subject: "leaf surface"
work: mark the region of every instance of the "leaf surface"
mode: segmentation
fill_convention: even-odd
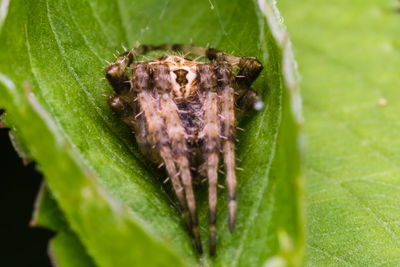
[[[395,1],[346,1],[342,0],[328,1],[309,0],[300,2],[280,0],[278,5],[282,10],[292,38],[295,51],[303,78],[302,87],[308,139],[306,171],[307,182],[306,184],[308,233],[306,262],[308,266],[375,266],[379,265],[394,266],[399,265],[400,249],[400,205],[399,153],[400,145],[398,134],[400,127],[398,122],[400,89],[399,71],[400,53],[399,39],[400,33],[400,18]]]

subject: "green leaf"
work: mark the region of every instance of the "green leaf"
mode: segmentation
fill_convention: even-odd
[[[29,226],[34,226],[45,227],[56,232],[56,236],[51,239],[48,250],[53,265],[57,267],[65,267],[95,266],[92,258],[88,255],[86,250],[75,233],[73,233],[58,206],[54,198],[45,183],[42,183],[35,205],[33,216]]]
[[[54,198],[45,182],[43,182],[41,186],[35,202],[34,212],[30,224],[32,226],[37,226],[47,228],[55,232],[62,231],[68,229],[68,223],[65,218],[57,204]]]
[[[85,253],[85,249],[75,234],[69,231],[62,231],[50,240],[49,249],[49,255],[54,266],[57,267],[96,267],[91,258]]]
[[[306,188],[308,233],[307,246],[307,266],[375,266],[379,265],[394,266],[399,265],[400,247],[400,201],[399,156],[400,145],[398,135],[400,128],[398,121],[400,89],[399,71],[400,53],[399,39],[400,33],[398,5],[395,1],[347,1],[343,0],[327,1],[309,0],[300,2],[284,0],[280,0],[279,5],[289,27],[303,80],[301,87],[304,95],[305,117],[307,118],[308,150],[306,169],[307,184]]]
[[[47,217],[48,227],[61,232],[61,237],[52,243],[57,259],[66,267],[75,250],[68,250],[79,242],[98,266],[164,265],[195,265],[199,260],[182,220],[177,204],[169,187],[161,185],[166,174],[145,160],[139,153],[130,130],[121,123],[107,106],[106,97],[112,90],[104,79],[104,59],[113,60],[112,54],[123,45],[133,47],[137,42],[154,44],[169,43],[192,43],[202,46],[207,45],[242,56],[255,56],[263,62],[264,70],[254,86],[262,95],[265,105],[263,111],[250,113],[240,125],[246,130],[240,134],[237,153],[244,171],[238,173],[238,209],[237,226],[233,234],[228,232],[226,190],[219,190],[217,255],[214,259],[204,255],[201,260],[205,265],[259,265],[280,262],[290,265],[299,265],[303,246],[299,142],[301,116],[290,45],[277,16],[274,3],[259,1],[166,1],[44,0],[32,1],[14,0],[10,4],[0,37],[0,105],[6,109],[18,134],[18,139],[37,162],[69,227],[59,230],[60,213]],[[202,236],[205,248],[208,234],[206,190],[197,191]],[[41,213],[51,212],[51,207],[43,207]]]

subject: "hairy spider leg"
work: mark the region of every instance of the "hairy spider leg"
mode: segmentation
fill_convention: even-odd
[[[172,87],[170,81],[169,67],[165,64],[158,64],[154,65],[153,64],[155,80],[155,87],[162,95],[160,101],[161,115],[165,122],[167,133],[169,136],[171,144],[173,157],[178,167],[183,185],[187,203],[191,217],[192,229],[196,247],[199,253],[202,254],[202,247],[198,222],[195,197],[192,185],[192,179],[189,165],[187,144],[186,146],[185,132],[178,114],[178,109],[170,94],[172,94]]]
[[[117,94],[124,94],[130,91],[131,86],[129,81],[129,77],[126,75],[125,70],[137,57],[148,52],[156,49],[156,47],[149,45],[140,45],[122,54],[113,62],[109,64],[106,68],[106,77],[111,85]]]
[[[146,127],[144,127],[145,120],[140,114],[140,107],[135,100],[136,98],[136,92],[130,91],[130,82],[125,72],[125,68],[132,63],[133,57],[130,52],[126,52],[116,59],[115,62],[109,64],[106,68],[106,77],[116,93],[109,96],[107,100],[110,107],[121,119],[125,123],[135,130],[135,136],[141,152],[154,161],[159,161],[159,159],[147,140]]]
[[[250,87],[251,85],[258,77],[263,68],[262,64],[255,58],[251,57],[245,57],[240,60],[238,67],[240,68],[238,74],[236,77],[236,83],[238,86],[235,91],[235,101],[239,109],[237,112],[237,117],[240,118],[245,113],[252,108],[259,110],[263,107],[263,103],[257,91],[256,91]]]
[[[254,108],[257,110],[261,108],[263,104],[259,96],[258,92],[250,87],[253,82],[257,79],[263,68],[262,64],[254,57],[237,57],[212,48],[206,50],[206,55],[209,60],[214,60],[217,62],[226,62],[230,64],[230,65],[239,69],[239,71],[235,78],[237,86],[235,89],[235,99],[239,107],[238,117],[240,117],[247,111],[252,108]]]
[[[208,184],[209,219],[209,252],[211,256],[215,255],[216,247],[216,237],[217,233],[216,228],[217,191],[219,156],[220,151],[219,134],[220,130],[218,120],[218,97],[216,91],[217,82],[216,81],[216,77],[211,66],[207,64],[201,64],[197,66],[197,78],[199,83],[199,87],[205,92],[204,101],[204,127],[201,134],[204,140],[204,147],[206,160]]]
[[[131,106],[129,104],[129,99],[126,98],[117,94],[113,94],[108,97],[107,101],[111,109],[120,117],[122,121],[131,127],[135,127],[135,122],[134,113]]]
[[[206,57],[210,60],[214,60],[219,63],[222,62],[226,62],[230,64],[230,65],[239,69],[239,71],[235,78],[235,81],[237,85],[237,88],[235,88],[235,102],[239,108],[236,113],[238,118],[242,117],[244,113],[245,113],[252,108],[258,110],[262,108],[263,104],[260,98],[259,93],[250,87],[253,82],[257,79],[263,68],[262,64],[254,57],[237,57],[212,48],[208,48],[206,52]]]
[[[240,120],[246,113],[247,112],[252,109],[259,110],[264,106],[264,104],[260,98],[259,95],[254,89],[250,88],[247,88],[243,90],[237,89],[239,90],[235,90],[235,114],[237,119]]]
[[[216,92],[207,92],[204,103],[205,112],[204,117],[205,128],[204,130],[205,134],[207,159],[207,174],[209,186],[208,189],[209,213],[209,233],[210,255],[213,256],[216,250],[216,220],[217,198],[218,171],[219,159],[219,143],[218,110],[218,98]]]
[[[244,87],[248,89],[249,89],[252,83],[257,79],[263,68],[262,64],[255,58],[253,57],[244,57],[240,58],[238,66],[239,70],[238,74],[236,78],[236,81],[239,86],[240,87]]]
[[[234,73],[228,62],[224,61],[219,62],[214,64],[214,67],[218,81],[218,92],[220,97],[221,119],[221,134],[222,144],[226,174],[226,181],[228,189],[229,207],[229,229],[231,233],[235,227],[236,209],[236,186],[235,161],[235,137],[236,123],[234,105],[234,92],[233,85],[235,78]]]
[[[126,75],[125,71],[126,67],[132,63],[133,59],[132,55],[128,52],[123,54],[115,60],[115,62],[110,63],[106,68],[106,77],[116,93],[119,94],[124,94],[130,91],[129,77]]]
[[[165,124],[158,111],[150,88],[149,79],[148,80],[150,71],[147,63],[139,63],[132,67],[133,87],[139,92],[137,96],[138,101],[146,121],[149,135],[151,142],[158,149],[159,154],[165,165],[174,190],[180,204],[183,216],[190,232],[192,228],[192,225],[185,198],[184,189],[179,178],[179,173],[177,172],[172,152],[170,146],[167,134],[165,131]]]
[[[168,144],[168,140],[165,133],[164,134],[162,130],[164,126],[162,120],[158,115],[154,115],[156,111],[156,107],[152,102],[153,100],[151,94],[148,92],[141,92],[138,96],[145,115],[151,137],[154,143],[159,150],[160,155],[163,160],[168,173],[175,193],[179,201],[183,216],[188,227],[190,232],[194,235],[192,228],[191,218],[187,208],[184,191],[184,187],[183,187],[179,178],[179,174],[176,170],[175,164],[172,152]]]

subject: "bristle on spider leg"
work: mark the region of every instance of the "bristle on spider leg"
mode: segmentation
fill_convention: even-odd
[[[143,110],[141,111],[135,115],[135,119],[136,119],[143,114]]]
[[[192,60],[197,61],[200,59],[205,57],[201,55],[202,56],[198,56]]]

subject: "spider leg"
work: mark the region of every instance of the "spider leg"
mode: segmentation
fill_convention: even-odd
[[[204,117],[204,121],[205,125],[204,131],[206,143],[207,163],[207,174],[209,187],[208,188],[209,212],[210,212],[209,223],[210,231],[209,235],[210,241],[210,256],[214,255],[216,250],[216,219],[217,197],[218,172],[219,156],[219,141],[218,137],[219,135],[218,118],[217,114],[218,110],[218,98],[216,93],[212,92],[208,92],[205,99],[204,104],[205,112]]]
[[[153,162],[157,164],[163,163],[163,161],[160,157],[159,153],[157,149],[152,142],[149,132],[147,128],[146,119],[143,111],[139,105],[137,96],[137,94],[131,104],[134,106],[134,112],[132,116],[135,122],[133,127],[137,144],[141,153],[148,159]]]
[[[229,205],[229,228],[232,233],[235,225],[236,209],[236,185],[235,162],[235,138],[236,122],[234,108],[234,91],[233,86],[235,78],[233,71],[229,63],[225,61],[215,63],[215,70],[218,81],[221,113],[221,130],[222,146],[224,158],[224,162],[226,171],[226,181],[228,189]]]
[[[254,81],[256,80],[263,69],[262,65],[256,58],[252,57],[241,57],[239,62],[238,65],[239,71],[236,77],[236,81],[240,88],[241,87],[249,88]]]
[[[126,67],[132,63],[133,59],[132,55],[128,52],[123,54],[119,57],[113,62],[109,64],[106,68],[106,77],[116,93],[119,94],[124,94],[128,92],[130,88],[129,79],[125,72]]]
[[[235,94],[235,103],[237,107],[236,111],[236,115],[238,120],[248,111],[252,109],[259,110],[263,108],[264,104],[261,99],[258,93],[258,92],[251,88],[245,88],[247,89],[240,90],[236,90]]]
[[[236,99],[242,99],[243,103],[245,107],[250,106],[248,107],[254,106],[255,109],[257,109],[256,103],[261,101],[259,97],[258,92],[250,88],[251,84],[256,80],[263,69],[262,64],[256,58],[252,57],[237,57],[212,48],[208,48],[206,52],[206,56],[211,60],[215,60],[218,62],[226,62],[235,67],[239,69],[239,71],[234,80],[235,80],[238,87],[236,90]]]
[[[251,88],[250,87],[252,83],[256,80],[263,68],[261,64],[256,58],[248,57],[244,57],[240,59],[238,66],[239,70],[238,74],[236,77],[236,83],[238,87],[235,93],[236,103],[240,110],[237,113],[238,117],[242,117],[243,114],[252,108],[256,110],[260,110],[264,105],[260,97],[258,92]]]
[[[107,100],[108,104],[113,111],[121,118],[121,120],[132,128],[134,128],[135,124],[134,113],[131,106],[130,107],[130,102],[129,98],[115,94],[113,94],[109,96]]]
[[[219,142],[219,133],[220,131],[218,121],[218,94],[215,92],[217,83],[215,75],[211,66],[207,64],[200,64],[197,68],[199,83],[200,88],[205,91],[204,104],[204,127],[201,134],[204,140],[204,147],[206,160],[205,164],[207,167],[208,189],[209,215],[209,243],[210,255],[213,256],[216,250],[216,220],[217,198],[218,170],[220,145]]]
[[[196,203],[192,185],[192,179],[189,164],[188,155],[188,151],[185,136],[185,130],[181,123],[178,112],[178,108],[170,96],[172,88],[169,77],[170,77],[168,65],[160,64],[154,66],[155,81],[155,86],[162,94],[160,101],[160,113],[165,122],[167,133],[171,141],[172,153],[173,158],[174,158],[179,169],[186,197],[186,201],[191,217],[192,227],[192,231],[197,249],[200,254],[202,253],[202,248],[196,208]]]
[[[187,152],[186,143],[184,135],[184,130],[180,123],[176,105],[170,97],[168,93],[164,93],[161,98],[161,112],[166,122],[167,131],[171,140],[173,155],[178,166],[181,176],[187,203],[191,215],[192,229],[197,250],[202,254],[202,246],[200,236],[196,206],[195,198],[192,185],[192,179],[189,166],[189,162],[187,156]]]
[[[244,113],[252,108],[259,110],[263,107],[263,103],[260,97],[258,92],[250,88],[251,84],[257,79],[263,68],[262,64],[254,57],[236,57],[232,55],[219,51],[215,49],[209,48],[207,51],[207,57],[211,60],[215,60],[219,63],[225,62],[239,69],[238,73],[232,81],[232,84],[234,80],[237,85],[235,92],[235,101],[239,108],[239,110],[237,113],[237,117],[240,118]]]
[[[140,92],[138,98],[139,96],[139,101],[143,109],[146,120],[152,140],[156,146],[159,150],[160,155],[166,167],[168,173],[176,195],[180,204],[183,216],[187,225],[190,230],[192,229],[191,217],[188,211],[184,193],[184,189],[179,178],[179,174],[176,169],[174,160],[173,155],[168,143],[168,139],[166,135],[162,130],[164,126],[162,118],[158,115],[154,115],[154,112],[157,112],[155,105],[151,103],[153,101],[151,94],[148,92]]]
[[[173,154],[170,147],[168,137],[165,131],[165,125],[162,117],[160,116],[153,97],[148,78],[149,76],[149,71],[148,64],[144,63],[140,63],[132,68],[134,89],[135,88],[140,91],[138,94],[138,102],[143,112],[144,117],[146,121],[151,142],[158,150],[161,158],[165,165],[175,193],[179,201],[184,219],[189,229],[192,229],[191,217],[188,211],[184,193],[184,189],[179,178],[179,174],[176,169]]]

